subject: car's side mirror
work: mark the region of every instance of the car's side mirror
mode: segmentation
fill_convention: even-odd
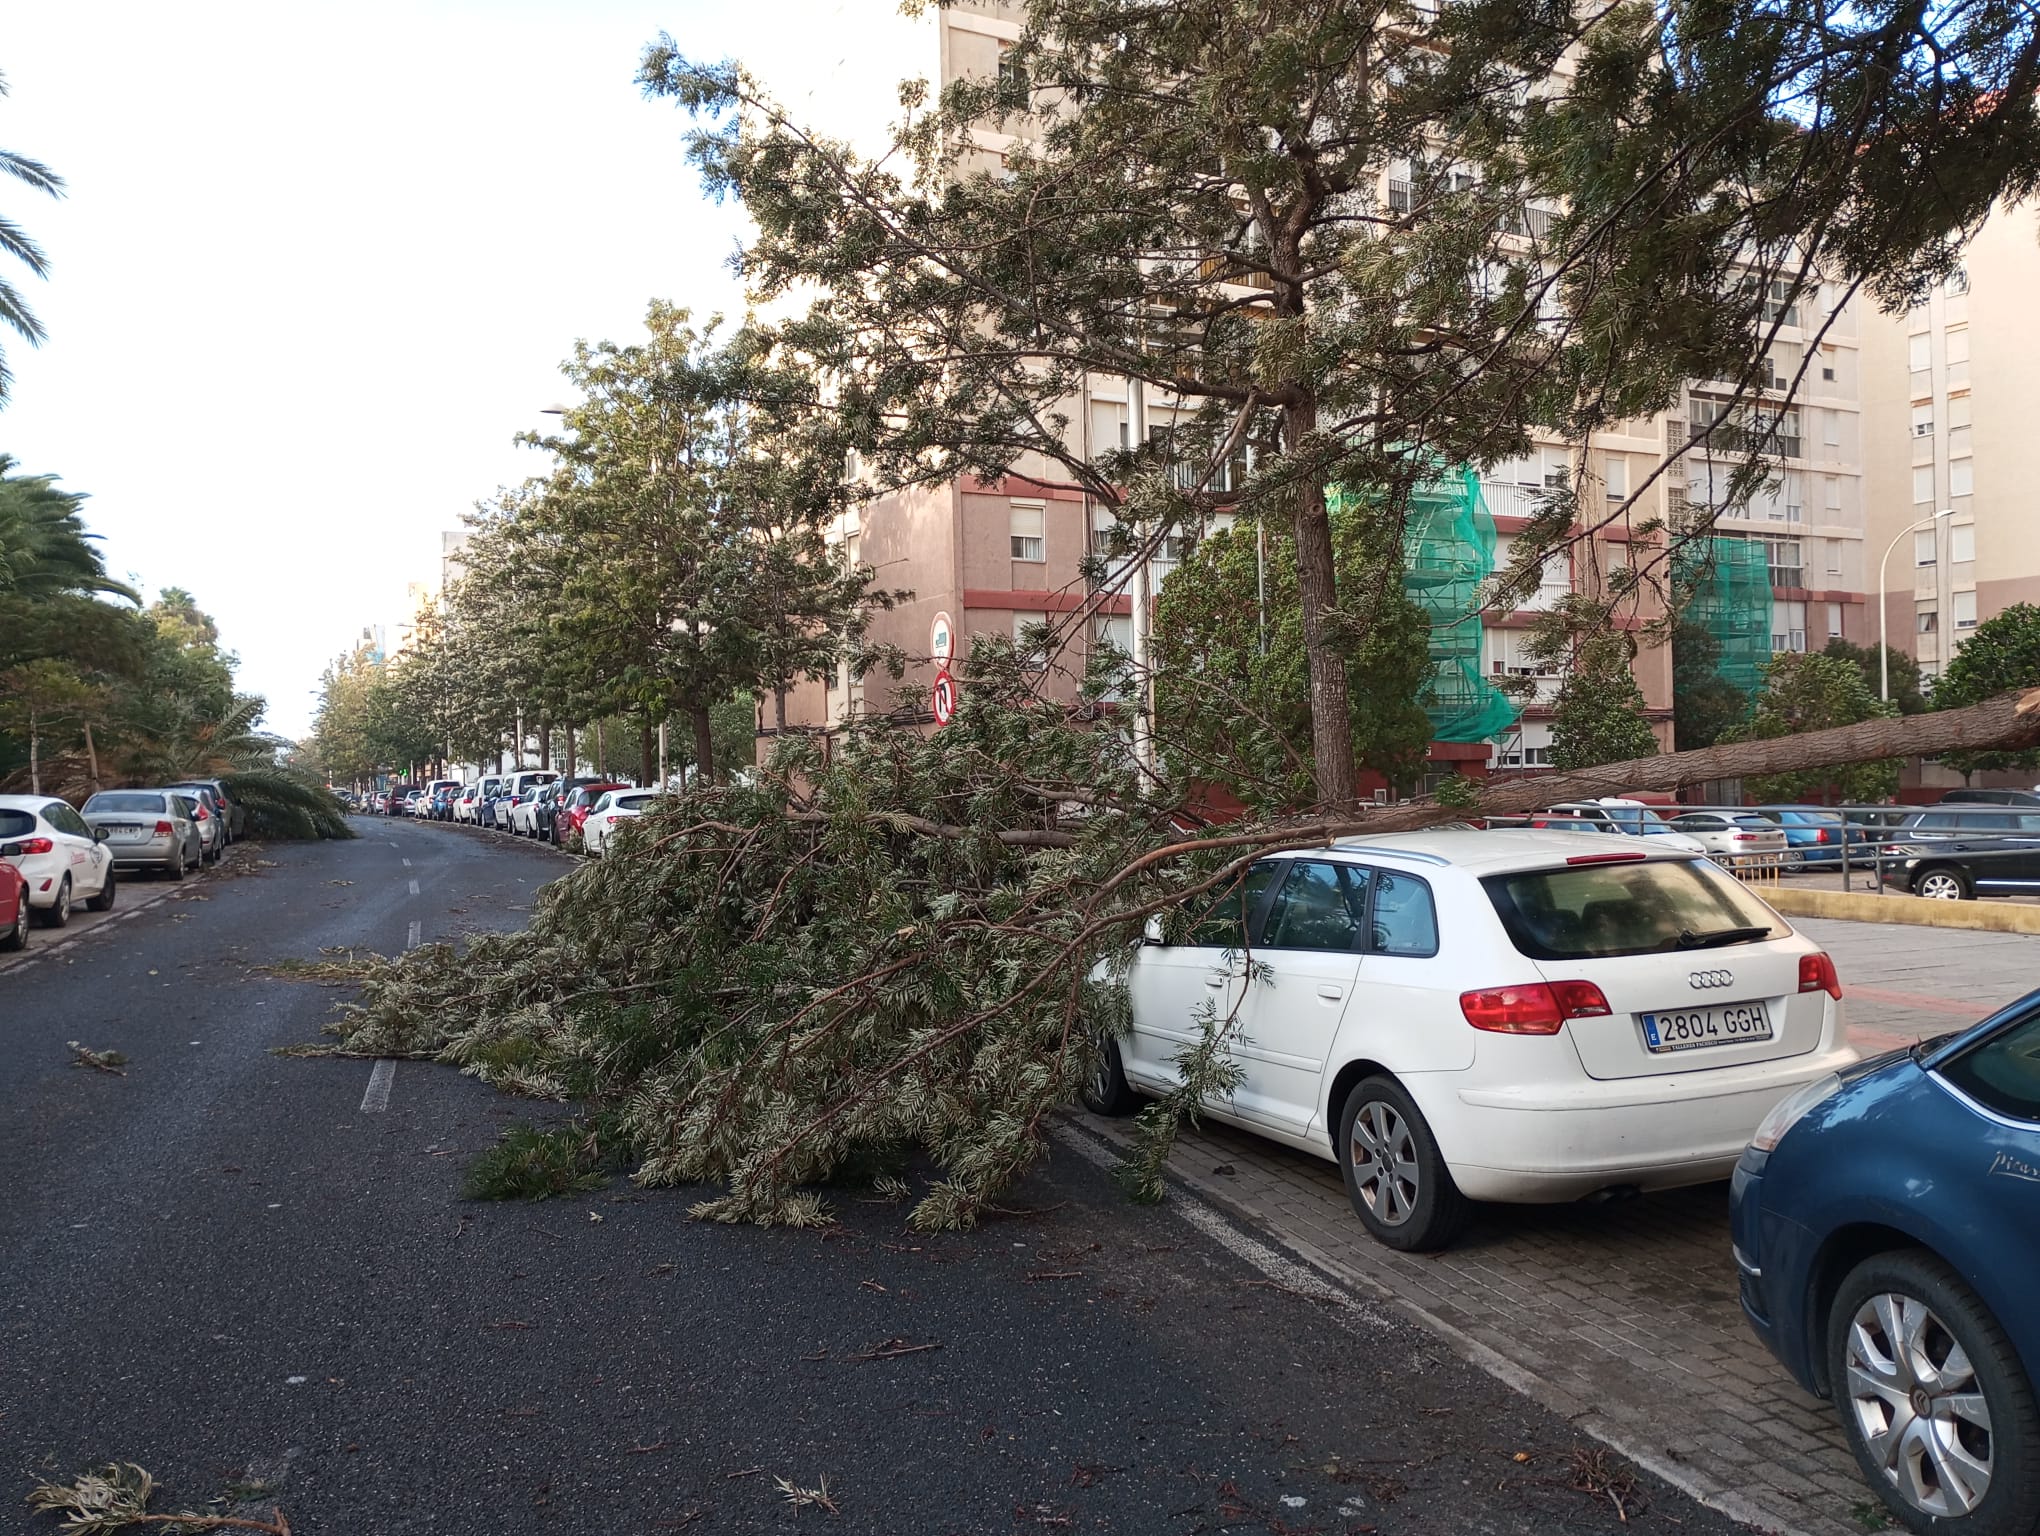
[[[1151,915],[1145,921],[1143,935],[1143,942],[1150,945],[1165,947],[1167,943],[1164,934],[1162,921],[1159,915]]]
[[[23,844],[19,842],[11,842],[0,845],[0,858],[10,858],[23,856],[24,852]]]
[[[110,830],[104,827],[94,827],[92,832],[93,840],[97,842],[104,842],[110,839]]]

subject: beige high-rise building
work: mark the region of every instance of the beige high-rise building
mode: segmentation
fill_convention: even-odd
[[[2034,424],[2040,404],[2040,262],[2040,221],[2031,209],[1999,209],[1965,252],[1961,272],[1907,312],[1869,315],[1864,326],[1865,402],[1873,559],[1889,554],[1884,606],[1892,645],[1917,657],[1924,678],[1937,677],[1975,626],[2017,602],[2040,602],[2040,522],[2020,511],[2040,457]]]

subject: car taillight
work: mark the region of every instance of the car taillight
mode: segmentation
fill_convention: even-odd
[[[44,837],[33,837],[20,841],[21,852],[25,855],[51,853],[54,849],[54,843],[52,839]]]
[[[1824,827],[1817,830],[1815,841],[1818,843],[1825,843],[1829,841],[1829,830]]]
[[[1823,951],[1801,956],[1799,967],[1799,991],[1803,993],[1824,991],[1837,1000],[1841,999],[1842,993],[1837,970],[1830,956]]]
[[[209,819],[209,812],[202,806],[196,808],[195,819],[199,821],[203,821]]]
[[[1537,1035],[1555,1035],[1566,1019],[1607,1016],[1612,1012],[1601,989],[1592,982],[1574,980],[1500,987],[1466,992],[1461,995],[1462,1012],[1471,1026],[1489,1032]]]
[[[166,820],[160,820],[155,824],[154,835],[158,837],[163,837],[173,835],[174,829],[171,823]]]

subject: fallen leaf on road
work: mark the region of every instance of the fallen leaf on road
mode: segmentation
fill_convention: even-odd
[[[895,1337],[873,1346],[866,1351],[847,1356],[848,1360],[865,1361],[894,1358],[905,1355],[941,1349],[943,1345],[938,1341],[912,1345],[905,1338]]]
[[[89,1067],[110,1075],[125,1076],[124,1068],[128,1059],[118,1050],[99,1051],[89,1048],[76,1041],[67,1041],[67,1045],[77,1058],[70,1064],[74,1067]]]

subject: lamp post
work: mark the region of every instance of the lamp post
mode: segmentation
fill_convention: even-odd
[[[1889,703],[1888,654],[1886,595],[1886,574],[1889,556],[1898,543],[1908,535],[1937,524],[1941,520],[1953,517],[1953,508],[1945,508],[1918,520],[1899,532],[1887,546],[1880,560],[1878,594],[1880,685],[1880,700]],[[1938,532],[1937,528],[1936,564],[1938,568]]]

